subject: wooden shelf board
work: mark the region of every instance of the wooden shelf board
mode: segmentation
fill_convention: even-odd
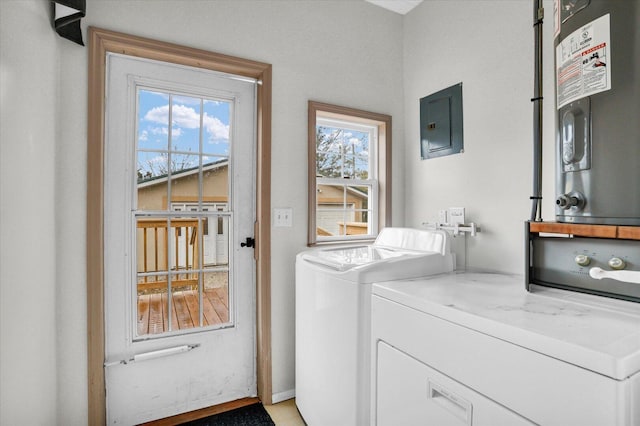
[[[539,233],[544,233],[567,234],[578,236],[606,238],[617,238],[617,226],[613,225],[601,225],[579,224],[575,224],[551,222],[530,222],[530,232]]]

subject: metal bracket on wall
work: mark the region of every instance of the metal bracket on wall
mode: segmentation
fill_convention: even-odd
[[[444,230],[452,232],[454,236],[468,233],[472,236],[476,236],[477,233],[481,231],[481,228],[476,224],[472,222],[465,224],[447,224],[435,223],[423,222],[422,225],[429,229],[433,229]]]

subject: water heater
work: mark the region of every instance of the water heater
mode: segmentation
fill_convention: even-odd
[[[554,20],[557,125],[556,180],[556,220],[560,222],[626,225],[640,225],[640,0],[555,0]]]

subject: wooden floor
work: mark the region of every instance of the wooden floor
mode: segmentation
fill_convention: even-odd
[[[169,322],[167,293],[157,293],[138,296],[138,318],[137,327],[139,336],[149,334],[158,334],[169,330]],[[172,308],[170,313],[172,330],[195,328],[199,326],[199,306],[197,290],[173,291]],[[227,287],[205,289],[203,296],[203,315],[204,326],[222,324],[229,321],[228,297]]]

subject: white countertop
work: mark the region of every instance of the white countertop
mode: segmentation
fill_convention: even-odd
[[[640,304],[560,290],[537,287],[533,294],[525,291],[524,276],[486,273],[456,272],[414,280],[396,281],[373,284],[373,294],[477,331],[582,367],[618,380],[622,380],[640,371]]]

